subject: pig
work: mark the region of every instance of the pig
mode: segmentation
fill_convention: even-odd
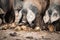
[[[15,14],[15,23],[18,24],[20,23],[22,19],[22,15],[21,10],[23,6],[23,0],[14,0],[13,6]]]
[[[9,0],[9,5],[8,10],[5,15],[5,22],[7,23],[11,23],[15,21],[15,15],[13,7],[13,4],[14,0]]]
[[[4,17],[4,13],[3,9],[0,8],[0,24],[4,23],[3,22]]]
[[[52,5],[50,2],[50,5],[48,9],[46,11],[44,16],[43,17],[43,18],[46,28],[51,29],[51,30],[48,30],[51,31],[52,30],[53,31],[60,31],[60,7],[59,0],[55,0]],[[54,25],[51,27],[47,27],[50,25]],[[46,25],[47,25],[48,26],[46,26]]]
[[[23,6],[21,10],[20,9],[20,13],[22,13],[22,23],[25,24],[30,24],[28,25],[32,28],[35,28],[37,26],[41,27],[42,30],[43,24],[43,18],[42,17],[45,11],[48,7],[49,3],[49,0],[23,0]]]
[[[9,0],[0,0],[0,8],[1,8],[6,12],[9,6]]]
[[[0,17],[2,22],[4,20],[4,16],[7,10],[7,7],[8,7],[8,0],[0,0]],[[3,10],[1,11],[1,10]],[[6,5],[7,4],[7,5]],[[2,11],[3,11],[3,12]]]
[[[10,23],[14,22],[15,17],[13,16],[15,16],[13,8],[13,0],[0,0],[0,8],[2,8],[4,12],[4,19],[3,17],[4,23]]]

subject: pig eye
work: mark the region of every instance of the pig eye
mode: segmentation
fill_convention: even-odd
[[[52,15],[57,17],[58,16],[57,13],[54,13],[54,15]]]
[[[58,12],[55,10],[54,9],[53,16],[56,17],[58,16]]]

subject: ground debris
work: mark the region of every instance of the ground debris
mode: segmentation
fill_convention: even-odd
[[[17,33],[15,32],[11,33],[10,32],[10,36],[14,37],[17,36]]]
[[[33,39],[33,37],[31,36],[29,36],[25,38],[29,39]]]

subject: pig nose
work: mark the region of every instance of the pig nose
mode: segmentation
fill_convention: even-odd
[[[22,21],[22,23],[26,23],[26,21]]]
[[[49,17],[49,21],[48,24],[51,24],[51,17]]]
[[[27,22],[26,21],[22,21],[19,25],[26,25]]]

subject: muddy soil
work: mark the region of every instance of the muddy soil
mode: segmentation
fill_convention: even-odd
[[[5,30],[0,30],[0,40],[60,40],[60,33],[59,33],[51,32],[53,33],[46,31],[16,31],[9,29]]]

